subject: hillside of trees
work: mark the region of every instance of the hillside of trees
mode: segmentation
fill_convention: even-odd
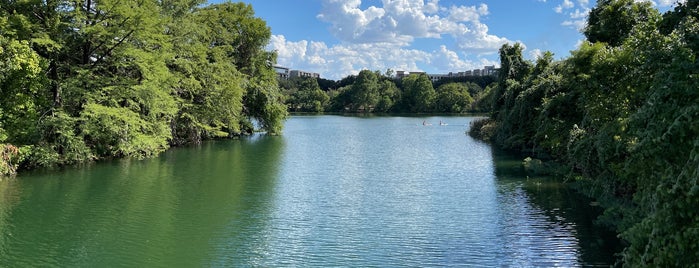
[[[525,152],[535,158],[557,163],[562,176],[576,182],[582,191],[595,198],[606,210],[597,222],[616,228],[626,246],[620,256],[623,266],[679,267],[696,266],[699,261],[699,122],[699,0],[688,0],[662,15],[650,3],[630,0],[600,0],[592,10],[584,34],[588,39],[565,60],[553,61],[553,55],[547,53],[534,62],[523,60],[521,45],[505,45],[500,50],[501,68],[491,105],[493,110],[491,118],[472,124],[472,134],[506,148]]]
[[[272,66],[276,60],[276,54],[263,50],[272,33],[264,21],[256,17],[251,6],[240,3],[205,5],[205,1],[157,1],[113,0],[99,1],[27,0],[0,2],[0,174],[13,174],[19,169],[62,165],[115,157],[148,157],[159,153],[173,145],[199,142],[205,139],[233,137],[253,132],[253,118],[269,133],[278,133],[287,114]]]
[[[357,75],[348,76],[338,81],[310,78],[294,78],[287,80],[280,80],[280,86],[283,90],[289,111],[294,112],[310,112],[314,113],[325,112],[354,113],[451,113],[484,112],[491,107],[481,105],[489,94],[490,90],[489,86],[496,80],[494,76],[470,77],[432,82],[426,74],[412,74],[402,79],[396,79],[390,70],[382,74],[378,71],[363,70]]]

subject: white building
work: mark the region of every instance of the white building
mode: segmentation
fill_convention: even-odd
[[[320,78],[320,74],[318,73],[309,72],[298,70],[291,70],[290,68],[279,66],[274,66],[274,69],[277,74],[278,78],[286,80],[286,79],[298,77],[305,77]]]
[[[278,77],[278,78],[283,79],[285,80],[289,78],[290,73],[290,69],[285,67],[278,66],[274,66],[274,69]]]
[[[499,69],[498,69],[494,65],[490,66],[485,66],[484,69],[478,69],[470,70],[459,72],[450,72],[446,74],[427,74],[429,78],[432,82],[436,82],[442,79],[449,78],[465,77],[474,76],[493,76],[497,75]],[[396,71],[396,78],[401,79],[411,74],[422,74],[425,72],[414,72]]]
[[[320,78],[320,74],[319,73],[307,72],[299,70],[291,70],[290,73],[290,78],[301,77],[307,77],[316,78]]]

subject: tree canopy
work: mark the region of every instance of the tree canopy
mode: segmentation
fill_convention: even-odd
[[[628,245],[620,255],[624,266],[680,267],[699,264],[699,214],[696,210],[699,200],[699,141],[699,84],[697,56],[699,52],[699,1],[693,0],[679,3],[675,9],[661,16],[649,3],[626,0],[603,0],[592,10],[585,33],[588,39],[569,58],[555,62],[550,55],[545,55],[532,64],[521,57],[522,46],[504,45],[500,51],[502,67],[495,91],[491,118],[473,125],[471,131],[476,136],[484,136],[500,146],[525,152],[532,156],[559,162],[561,176],[573,179],[582,191],[599,201],[606,210],[597,221],[616,229]]]
[[[139,1],[129,0],[39,1],[3,1],[0,8],[0,142],[19,150],[8,150],[12,172],[19,167],[51,166],[112,157],[145,157],[157,154],[172,145],[197,142],[205,139],[243,135],[254,131],[253,119],[270,134],[280,133],[286,111],[273,68],[276,54],[263,50],[272,33],[263,20],[255,16],[251,5],[227,2],[211,5],[198,1]]]

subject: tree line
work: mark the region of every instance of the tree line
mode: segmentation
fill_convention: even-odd
[[[630,0],[600,0],[590,13],[588,23],[584,31],[587,40],[566,59],[554,62],[552,53],[547,53],[533,62],[523,60],[521,44],[505,45],[500,49],[501,69],[493,94],[491,117],[472,125],[471,134],[503,147],[528,153],[533,157],[558,163],[558,171],[566,178],[572,178],[583,192],[595,198],[606,209],[598,222],[616,229],[625,243],[620,261],[625,266],[680,267],[696,265],[699,261],[699,122],[699,1],[693,0],[678,3],[674,9],[662,14],[649,3]]]
[[[254,131],[253,120],[269,133],[279,133],[287,113],[272,65],[276,62],[276,53],[264,51],[272,32],[264,21],[254,16],[252,6],[240,3],[226,3],[207,5],[201,0],[176,0],[154,1],[132,0],[23,0],[0,2],[0,174],[13,174],[18,169],[62,165],[114,157],[148,157],[163,151],[170,146],[199,142],[204,139],[225,138],[248,134]]]
[[[448,81],[446,79],[434,82],[425,74],[412,74],[401,79],[395,79],[390,69],[384,73],[377,71],[363,70],[357,75],[348,76],[338,81],[312,78],[294,78],[287,80],[280,80],[280,85],[283,90],[286,103],[290,112],[313,112],[382,113],[394,112],[399,113],[453,113],[482,112],[488,108],[481,105],[483,97],[487,96],[491,88],[487,86],[496,80],[490,76],[465,78]]]

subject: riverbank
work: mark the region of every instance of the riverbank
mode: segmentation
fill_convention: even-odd
[[[40,2],[8,2],[0,11],[1,21],[17,23],[0,23],[0,86],[0,174],[14,174],[19,170],[70,165],[104,159],[153,157],[174,146],[211,139],[228,138],[253,132],[253,120],[259,123],[259,127],[270,133],[279,133],[287,113],[274,70],[275,54],[264,49],[271,37],[271,30],[261,18],[257,17],[251,5],[243,3],[184,3],[175,7],[151,1],[136,5],[127,2],[97,3],[87,11],[78,3],[73,2],[60,5]],[[35,10],[41,10],[46,14],[38,16]],[[245,53],[238,53],[243,46]]]
[[[699,28],[699,1],[689,1],[662,15],[649,4],[630,1],[599,2],[592,12],[585,32],[587,40],[566,59],[555,61],[552,54],[546,53],[532,63],[522,57],[523,47],[519,45],[505,45],[500,49],[501,75],[494,89],[493,110],[489,119],[474,124],[473,136],[487,140],[503,148],[528,153],[532,159],[551,160],[562,164],[566,180],[577,183],[580,191],[594,198],[606,210],[597,222],[614,228],[627,246],[620,253],[622,265],[633,267],[681,267],[699,263],[699,215],[695,208],[699,201],[699,142],[699,98],[696,71],[699,67],[696,33]],[[630,17],[625,21],[620,14]]]

